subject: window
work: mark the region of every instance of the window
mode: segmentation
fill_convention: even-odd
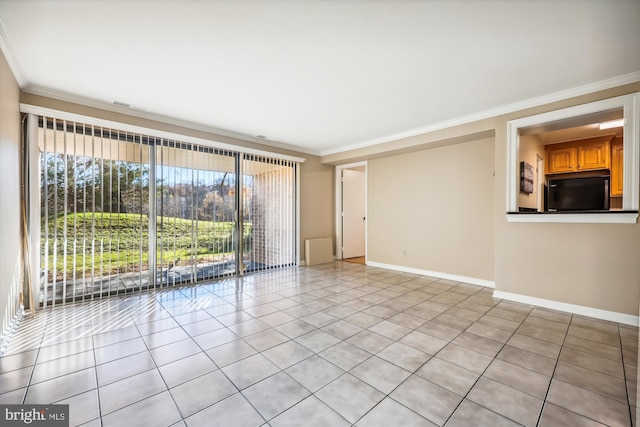
[[[514,120],[507,123],[507,217],[509,222],[571,222],[594,223],[636,223],[638,214],[640,178],[640,136],[640,93],[636,93]],[[577,211],[561,212],[551,212],[545,209],[542,195],[546,181],[550,178],[565,178],[570,175],[564,172],[571,172],[572,177],[586,178],[598,175],[598,167],[581,170],[576,159],[577,169],[554,170],[553,149],[559,152],[565,147],[569,150],[580,150],[581,145],[596,145],[606,140],[606,147],[616,146],[622,150],[618,158],[621,162],[620,174],[616,178],[616,184],[625,191],[612,192],[607,211],[594,213]],[[535,171],[533,193],[521,192],[521,168]],[[617,119],[623,120],[623,127],[600,130],[598,124]],[[614,179],[609,150],[607,154],[607,164],[601,168]],[[573,152],[559,153],[567,159],[573,159]]]
[[[222,144],[218,147],[207,141],[140,128],[57,112],[54,118],[41,109],[22,107],[29,114],[30,161],[25,165],[32,178],[29,212],[33,231],[31,239],[39,243],[39,250],[32,254],[35,277],[41,277],[41,282],[33,283],[35,297],[44,306],[151,288],[174,286],[298,264],[298,164],[302,159],[250,150],[244,152]]]

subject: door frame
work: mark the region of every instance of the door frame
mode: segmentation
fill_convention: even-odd
[[[536,198],[536,205],[538,212],[544,212],[544,187],[546,183],[546,178],[544,172],[544,159],[538,153],[536,161],[536,189],[535,189],[537,193]]]
[[[365,218],[368,218],[368,178],[368,161],[361,161],[342,165],[337,165],[335,168],[335,193],[336,197],[335,201],[336,211],[335,213],[336,217],[335,225],[336,223],[336,238],[335,243],[336,259],[343,259],[342,244],[342,227],[343,229],[342,212],[343,208],[342,203],[342,171],[346,169],[352,169],[364,167],[365,179]],[[368,226],[365,220],[365,264],[368,259],[368,250],[367,246],[368,236]]]
[[[300,166],[306,159],[292,156],[245,148],[188,136],[70,113],[21,104],[20,111],[28,116],[28,120],[24,121],[22,127],[24,142],[24,170],[21,172],[24,176],[25,185],[24,210],[27,216],[25,223],[28,228],[29,264],[31,275],[30,292],[34,300],[33,309],[40,309],[40,259],[41,235],[40,224],[41,220],[40,161],[41,152],[38,146],[38,116],[43,116],[61,121],[75,122],[158,138],[185,142],[190,144],[222,150],[233,154],[239,164],[235,169],[237,177],[244,177],[243,159],[250,155],[288,162],[293,169],[294,201],[295,211],[292,218],[293,231],[292,258],[292,265],[299,265],[300,243]],[[157,212],[153,213],[157,204],[155,187],[157,170],[159,164],[155,146],[150,144],[149,160],[150,164],[149,172],[150,176],[149,224],[148,228],[150,259],[148,287],[158,289],[155,261],[156,257],[154,253],[157,249],[155,222],[157,218]],[[242,237],[243,231],[242,214],[236,221],[236,237],[241,239],[237,242],[236,253],[236,271],[232,277],[241,277],[244,273],[242,266]],[[236,196],[241,198],[243,178],[236,178]],[[54,298],[52,301],[44,300],[43,308],[67,303],[66,299],[58,303]],[[241,202],[236,202],[236,218],[241,207]],[[93,294],[83,299],[95,299]],[[187,285],[186,282],[179,285]]]

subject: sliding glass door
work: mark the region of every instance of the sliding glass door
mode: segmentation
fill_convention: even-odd
[[[40,193],[40,303],[44,306],[154,287],[172,286],[297,264],[297,162],[238,152],[50,118],[30,116],[37,124],[35,134],[39,151]]]
[[[235,216],[236,208],[236,165],[237,153],[189,144],[177,144],[173,141],[163,141],[157,147],[157,158],[156,175],[157,181],[156,218],[157,284],[162,285],[201,281],[217,277],[236,274],[236,234],[237,224]]]
[[[40,118],[38,129],[38,146],[40,150],[41,240],[41,295],[43,303],[88,298],[131,288],[141,288],[149,285],[143,272],[148,269],[148,256],[149,156],[150,148],[140,136],[48,118]]]

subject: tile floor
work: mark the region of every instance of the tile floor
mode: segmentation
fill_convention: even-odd
[[[69,403],[72,425],[101,426],[390,426],[630,426],[635,416],[638,340],[637,328],[495,299],[490,290],[473,285],[340,262],[317,266],[287,269],[181,288],[133,294],[39,311],[35,319],[25,318],[0,361],[0,403]]]

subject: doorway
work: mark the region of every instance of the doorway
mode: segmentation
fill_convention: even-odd
[[[337,210],[336,219],[336,258],[362,264],[366,264],[366,228],[367,204],[366,200],[367,186],[367,162],[360,162],[336,167],[336,204]]]

